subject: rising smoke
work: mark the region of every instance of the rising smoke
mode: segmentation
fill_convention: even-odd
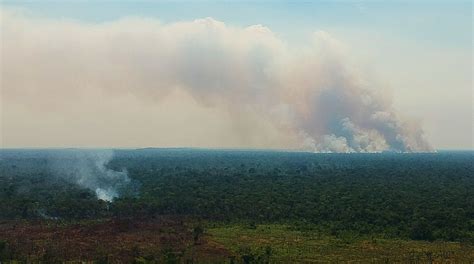
[[[168,24],[162,24],[153,19],[131,18],[100,24],[88,24],[74,21],[34,19],[14,12],[3,12],[2,41],[3,64],[7,66],[2,68],[4,96],[12,101],[20,101],[33,109],[54,105],[59,108],[73,103],[74,99],[98,90],[109,97],[131,94],[143,103],[159,104],[167,95],[176,90],[183,91],[204,107],[216,108],[227,113],[236,123],[244,116],[256,116],[271,123],[284,137],[294,139],[289,147],[319,152],[376,152],[387,151],[404,152],[431,151],[431,147],[424,139],[420,124],[399,117],[384,94],[367,77],[360,74],[349,65],[339,42],[323,31],[315,32],[304,48],[297,50],[290,47],[264,26],[256,25],[243,28],[229,26],[211,18]],[[78,176],[78,181],[89,189],[94,188],[100,198],[114,197],[114,192],[99,186],[102,180],[107,181],[107,177],[127,179],[126,173],[107,170],[104,165],[108,160],[106,155],[89,174],[102,175],[91,182]],[[232,133],[258,133],[251,125]]]
[[[65,150],[61,152],[61,158],[54,158],[50,160],[50,168],[53,174],[67,181],[94,192],[98,199],[111,202],[115,198],[120,197],[120,190],[122,190],[131,182],[126,170],[116,171],[108,168],[107,166],[112,159],[114,154],[112,150],[78,150]]]

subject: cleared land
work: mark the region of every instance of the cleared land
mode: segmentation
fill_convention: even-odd
[[[0,227],[1,240],[0,245],[0,256],[5,259],[29,262],[92,261],[100,263],[134,262],[139,263],[311,263],[335,263],[339,262],[364,263],[472,263],[474,259],[474,246],[470,244],[438,241],[432,242],[373,238],[339,237],[325,235],[313,230],[303,231],[295,230],[289,225],[258,225],[254,226],[228,225],[213,227],[211,223],[196,238],[195,231],[200,224],[189,220],[172,217],[162,217],[158,219],[120,219],[97,221],[85,221],[78,223],[63,223],[52,221],[30,222],[1,222]]]

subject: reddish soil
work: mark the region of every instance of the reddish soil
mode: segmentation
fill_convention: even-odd
[[[228,260],[232,254],[222,246],[210,241],[204,235],[195,243],[193,235],[193,224],[173,217],[163,217],[155,219],[111,219],[100,221],[69,224],[53,221],[26,222],[14,221],[0,222],[0,241],[6,242],[0,258],[28,261],[45,261],[49,262],[62,261],[102,261],[110,263],[124,262],[128,263],[138,260],[144,260],[164,262],[185,262],[189,263],[202,262],[222,262]]]

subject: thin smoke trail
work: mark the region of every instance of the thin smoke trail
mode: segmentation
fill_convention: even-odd
[[[81,187],[93,191],[96,195],[98,199],[111,202],[116,198],[120,196],[120,190],[126,187],[131,181],[126,170],[116,171],[108,168],[107,165],[112,159],[114,154],[112,150],[66,150],[62,151],[61,156],[50,159],[50,168],[53,174],[70,182],[76,184]]]

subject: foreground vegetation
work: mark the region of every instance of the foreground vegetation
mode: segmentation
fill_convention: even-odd
[[[153,219],[114,219],[95,221],[85,221],[64,223],[59,221],[21,222],[0,222],[0,261],[9,261],[32,262],[93,261],[97,263],[115,263],[119,262],[134,263],[346,263],[471,263],[474,259],[474,245],[468,243],[437,241],[432,242],[395,239],[387,239],[374,237],[336,236],[325,234],[315,230],[297,230],[292,226],[274,224],[260,225],[225,225],[214,223],[203,224],[189,219],[166,216]]]
[[[269,262],[284,263],[332,263],[337,262],[370,263],[471,263],[474,259],[474,245],[465,243],[436,241],[432,242],[395,239],[387,239],[372,237],[356,237],[349,234],[338,237],[320,233],[313,230],[299,231],[290,226],[278,225],[238,226],[233,225],[213,228],[208,229],[211,239],[223,245],[236,255],[245,260],[254,261],[269,260]]]
[[[89,184],[85,186],[71,179],[67,169],[83,171],[76,165],[87,166],[94,164],[80,160],[87,156],[73,154],[85,150],[0,150],[0,260],[10,259],[40,261],[84,260],[162,262],[245,262],[249,263],[358,261],[363,262],[427,262],[431,261],[472,262],[474,238],[474,152],[449,152],[418,154],[319,154],[290,152],[170,149],[143,149],[139,150],[115,150],[113,159],[105,165],[113,171],[127,171],[131,181],[113,185],[119,197],[110,202],[97,199],[93,184],[98,181],[97,169],[84,169],[84,176]],[[55,170],[56,165],[66,169]]]

